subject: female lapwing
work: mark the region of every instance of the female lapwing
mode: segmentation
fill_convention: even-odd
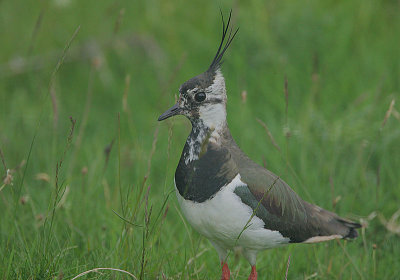
[[[182,84],[178,102],[159,117],[160,121],[175,115],[184,115],[191,121],[192,129],[186,141],[175,175],[175,182],[177,197],[183,213],[191,225],[201,234],[208,238],[219,254],[222,268],[222,279],[230,279],[230,272],[226,262],[229,250],[241,247],[244,256],[251,265],[251,273],[248,279],[257,279],[256,258],[259,251],[291,243],[312,243],[341,238],[348,239],[356,238],[358,234],[356,230],[360,225],[303,200],[282,180],[278,176],[254,162],[242,152],[232,137],[227,124],[226,115],[226,106],[227,98],[224,78],[221,72],[221,59],[237,33],[231,29],[227,37],[231,14],[226,25],[222,17],[222,38],[217,52],[208,70]]]

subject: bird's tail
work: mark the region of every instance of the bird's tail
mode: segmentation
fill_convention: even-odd
[[[339,217],[337,220],[346,227],[347,227],[348,231],[347,235],[343,236],[343,239],[354,239],[358,237],[358,233],[356,230],[357,228],[361,228],[361,224],[344,219]]]
[[[305,202],[309,215],[309,222],[310,230],[309,235],[310,239],[305,241],[311,243],[324,241],[338,238],[345,239],[352,239],[357,238],[358,234],[356,229],[362,227],[359,223],[343,218],[334,213],[324,209],[318,206]]]

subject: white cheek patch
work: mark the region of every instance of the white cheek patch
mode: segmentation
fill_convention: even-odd
[[[225,104],[223,103],[217,103],[215,104],[208,104],[204,106],[201,106],[199,112],[200,119],[203,121],[204,125],[213,130],[219,130],[223,126],[226,121],[226,111]]]

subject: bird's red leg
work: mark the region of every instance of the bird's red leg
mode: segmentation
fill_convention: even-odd
[[[230,273],[227,263],[221,262],[222,270],[221,280],[229,280],[230,278]]]
[[[251,272],[249,276],[248,280],[257,280],[257,274],[256,267],[254,264],[251,269]]]

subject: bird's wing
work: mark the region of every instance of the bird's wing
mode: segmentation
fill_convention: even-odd
[[[231,150],[242,180],[246,184],[235,189],[235,193],[241,198],[242,202],[250,206],[255,212],[256,216],[263,220],[267,229],[279,231],[285,237],[290,238],[290,242],[310,242],[323,241],[335,238],[353,238],[357,236],[357,232],[353,229],[360,227],[360,225],[339,217],[335,214],[303,200],[281,179],[276,175],[252,161],[242,152],[238,148]]]

